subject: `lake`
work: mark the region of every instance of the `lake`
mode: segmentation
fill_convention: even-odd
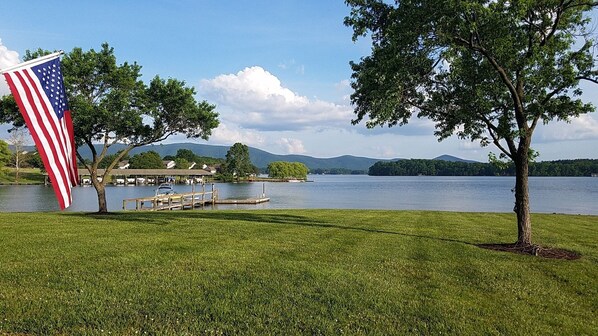
[[[406,177],[378,177],[362,175],[310,175],[308,179],[314,182],[298,183],[277,183],[273,182],[241,183],[215,183],[221,198],[247,198],[261,196],[263,188],[271,201],[257,205],[217,205],[214,209],[275,209],[308,208],[420,210],[464,211],[471,212],[511,212],[514,204],[514,195],[511,191],[515,183],[514,177],[434,177],[428,176]],[[598,215],[598,177],[530,177],[531,212],[553,213],[586,214]],[[43,186],[0,186],[0,211],[6,212],[25,211],[54,211],[58,209],[52,188]],[[156,186],[107,186],[108,207],[110,211],[122,210],[122,199],[152,196]],[[75,187],[73,191],[73,205],[66,211],[97,211],[97,196],[93,187]],[[193,187],[185,185],[176,185],[176,192],[190,192]],[[208,183],[206,189],[212,188]],[[205,209],[213,209],[210,205]],[[202,188],[196,185],[196,190]]]

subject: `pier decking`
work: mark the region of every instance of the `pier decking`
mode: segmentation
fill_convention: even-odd
[[[213,204],[216,197],[214,191],[198,191],[200,192],[195,192],[166,195],[161,195],[149,197],[126,199],[123,200],[123,210],[144,210],[155,211],[181,209],[193,209],[204,206],[207,204]],[[135,209],[128,209],[128,203],[135,203]]]
[[[231,205],[236,204],[258,204],[270,201],[270,199],[262,195],[262,197],[242,199],[218,199],[218,190],[213,188],[209,191],[204,190],[193,192],[167,195],[161,195],[149,197],[124,199],[122,210],[153,211],[187,209],[191,209],[202,208],[207,205],[227,204]],[[135,204],[135,208],[128,208],[131,203]]]
[[[267,202],[271,199],[266,197],[261,197],[259,198],[238,199],[219,199],[215,201],[215,204],[258,204],[262,203]]]

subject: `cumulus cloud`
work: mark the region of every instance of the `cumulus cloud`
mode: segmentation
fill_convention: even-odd
[[[586,140],[598,139],[598,120],[589,114],[579,116],[578,118],[573,118],[569,124],[562,122],[553,122],[543,127],[538,130],[538,141],[542,142],[563,141]]]
[[[292,138],[282,138],[277,141],[278,145],[282,146],[285,153],[290,154],[302,154],[306,153],[303,143],[301,140]]]
[[[282,85],[278,78],[259,66],[255,66],[242,70],[235,74],[220,75],[212,79],[201,81],[199,90],[203,97],[217,104],[222,118],[245,129],[252,129],[264,131],[294,131],[318,128],[341,127],[348,127],[352,114],[351,106],[336,104],[320,100],[313,100],[295,93]]]
[[[229,144],[233,144],[239,142],[251,146],[260,146],[264,144],[266,140],[264,136],[258,132],[253,130],[249,130],[240,128],[234,125],[229,125],[222,123],[213,131],[209,141],[216,143]]]
[[[0,38],[0,70],[5,68],[19,63],[19,56],[17,52],[10,50],[2,44],[2,40]],[[0,96],[2,96],[10,93],[8,86],[2,75],[2,79],[0,79]]]

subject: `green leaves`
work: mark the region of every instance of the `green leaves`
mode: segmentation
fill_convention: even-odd
[[[308,174],[309,170],[305,164],[299,162],[295,162],[275,161],[277,162],[272,162],[267,166],[269,177],[276,178],[282,178],[280,179],[289,178],[306,179]]]
[[[162,159],[158,153],[154,151],[146,151],[148,152],[143,152],[132,156],[129,161],[130,167],[132,169],[165,169]]]
[[[219,123],[217,118],[218,114],[214,111],[215,106],[205,101],[197,102],[194,97],[195,93],[194,89],[185,86],[185,82],[174,79],[164,80],[157,76],[151,82],[147,90],[146,98],[148,102],[149,112],[148,116],[153,120],[151,127],[152,131],[149,140],[157,141],[170,135],[176,133],[185,133],[187,137],[207,139],[211,134],[211,130],[217,127]]]
[[[8,146],[8,145],[9,144],[2,140],[0,140],[0,169],[4,167],[10,160],[12,154]]]
[[[598,3],[583,1],[449,1],[398,1],[393,4],[378,0],[347,0],[352,12],[345,20],[345,24],[353,28],[355,38],[369,35],[372,41],[372,53],[359,61],[351,63],[354,93],[351,97],[356,116],[354,124],[364,121],[368,127],[404,125],[414,115],[432,119],[436,124],[436,134],[441,140],[454,134],[462,138],[486,141],[490,137],[494,143],[511,142],[509,146],[499,148],[510,156],[516,155],[517,143],[527,144],[538,120],[547,122],[556,118],[564,120],[593,111],[594,107],[581,101],[580,80],[598,81],[592,51],[595,41],[587,31],[588,21],[584,15]]]
[[[226,155],[226,160],[223,169],[224,174],[231,176],[236,176],[238,180],[240,177],[244,177],[253,173],[257,171],[256,167],[252,164],[250,159],[248,146],[241,143],[235,143],[229,150]]]

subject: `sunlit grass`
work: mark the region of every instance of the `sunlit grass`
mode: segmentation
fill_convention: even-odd
[[[33,334],[137,334],[332,334],[598,334],[596,315],[598,304],[598,216],[533,215],[534,238],[537,243],[574,250],[584,256],[576,261],[551,260],[481,249],[474,244],[513,242],[516,234],[515,218],[509,214],[455,213],[420,211],[272,210],[268,211],[184,211],[161,213],[120,213],[103,216],[75,213],[0,213],[0,333]]]
[[[0,184],[43,184],[45,179],[44,175],[41,173],[40,169],[36,168],[21,168],[19,171],[19,176],[17,181],[16,174],[16,169],[14,168],[5,167],[0,170]]]

